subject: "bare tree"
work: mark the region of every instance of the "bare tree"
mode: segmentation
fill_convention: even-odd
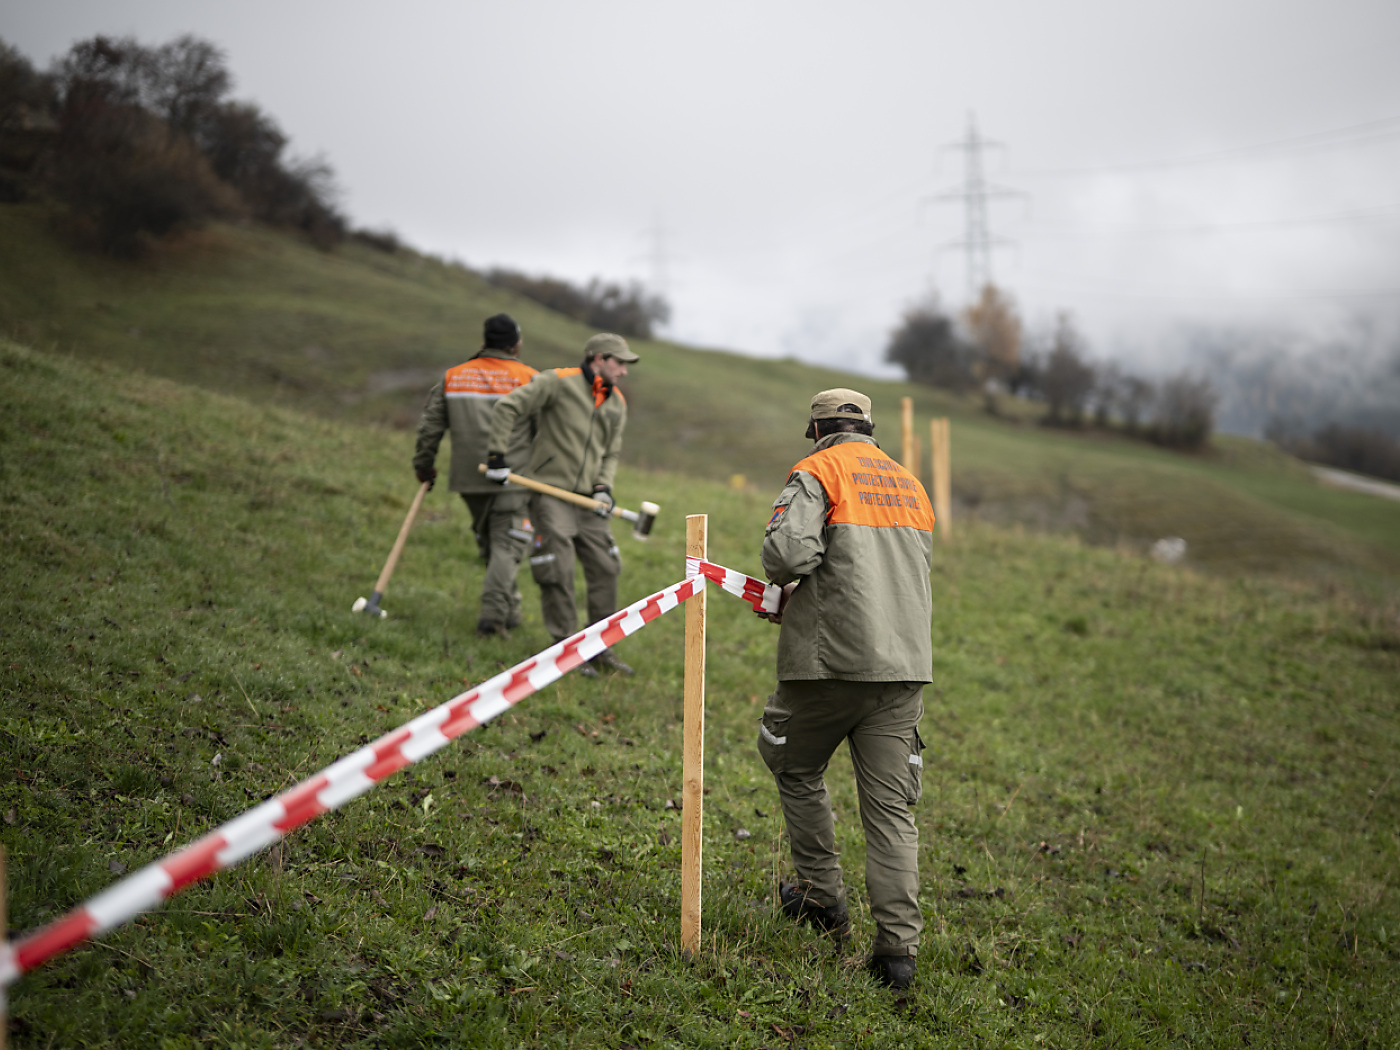
[[[983,377],[1007,383],[1018,370],[1023,338],[1023,326],[1013,300],[995,285],[988,283],[982,290],[979,300],[964,311],[963,320],[973,342],[981,352]]]
[[[200,129],[216,110],[232,87],[232,79],[226,65],[226,56],[220,48],[210,42],[187,34],[152,51],[146,63],[148,83],[145,94],[149,107],[162,116],[172,128],[197,140]]]
[[[1062,312],[1058,318],[1044,366],[1042,386],[1049,408],[1047,422],[1058,425],[1081,423],[1085,405],[1095,385],[1095,371],[1088,361],[1081,336],[1068,312]]]
[[[1125,374],[1120,385],[1118,405],[1121,413],[1124,430],[1131,435],[1137,433],[1144,419],[1151,408],[1156,396],[1156,389],[1151,382],[1139,377]]]
[[[1151,435],[1157,443],[1172,447],[1194,449],[1206,445],[1212,433],[1217,396],[1207,379],[1182,373],[1163,382],[1159,389]]]

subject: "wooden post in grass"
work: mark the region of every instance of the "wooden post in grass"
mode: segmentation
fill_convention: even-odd
[[[702,856],[705,660],[706,591],[702,590],[686,602],[683,746],[681,912],[681,949],[688,958],[700,946],[702,905],[701,894]],[[707,515],[688,515],[686,523],[687,557],[707,559]]]
[[[943,541],[947,542],[951,537],[951,469],[949,420],[945,418],[931,420],[931,465],[933,485],[932,495],[936,522]]]
[[[904,467],[912,472],[911,463],[913,462],[914,450],[913,415],[912,397],[902,397],[901,407],[902,411],[902,427],[901,462]]]

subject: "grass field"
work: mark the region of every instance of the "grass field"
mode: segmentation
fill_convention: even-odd
[[[1080,435],[987,418],[977,403],[909,384],[867,380],[790,361],[758,360],[655,341],[637,343],[643,359],[626,382],[630,408],[627,460],[631,465],[722,481],[740,473],[760,493],[773,490],[804,451],[802,416],[813,391],[854,382],[873,398],[878,437],[897,451],[900,398],[914,398],[917,430],[927,445],[929,418],[945,414],[953,419],[954,493],[959,517],[1073,534],[1096,544],[1142,550],[1164,535],[1186,538],[1192,564],[1218,572],[1284,572],[1365,584],[1400,577],[1400,504],[1323,488],[1295,461],[1255,442],[1221,440],[1211,454],[1189,458],[1118,438]],[[476,348],[483,318],[504,308],[525,327],[526,359],[540,368],[572,363],[592,330],[491,286],[469,271],[406,251],[391,256],[356,244],[325,254],[288,237],[258,228],[218,227],[189,236],[135,267],[79,253],[56,238],[34,206],[0,206],[0,332],[39,349],[110,363],[346,422],[412,426],[429,382]],[[1024,417],[1039,406],[1016,405],[1012,416]]]
[[[710,596],[704,948],[689,964],[678,955],[679,820],[681,617],[668,615],[619,647],[636,678],[564,681],[243,866],[191,889],[157,912],[26,977],[10,991],[16,1047],[371,1046],[1393,1046],[1400,1043],[1398,905],[1400,613],[1392,586],[1351,587],[1356,570],[1386,581],[1386,524],[1349,525],[1351,502],[1306,501],[1291,466],[1245,446],[1203,461],[971,421],[955,432],[957,461],[984,486],[954,545],[936,552],[935,678],[925,697],[926,772],[919,815],[925,935],[917,985],[905,996],[876,990],[859,965],[774,915],[776,879],[787,872],[774,789],[754,750],[755,721],[771,684],[775,631],[726,594]],[[0,343],[0,552],[11,603],[0,642],[0,839],[10,854],[12,927],[34,928],[131,871],[547,643],[527,580],[527,623],[508,642],[473,638],[480,573],[457,500],[434,491],[375,623],[347,611],[371,586],[412,494],[408,435],[249,402],[100,364]],[[1085,495],[1091,525],[1131,473],[1148,500],[1211,485],[1210,500],[1321,555],[1295,578],[1158,567],[1124,537],[1040,533],[995,519],[999,488]],[[741,491],[703,477],[627,468],[618,479],[619,502],[663,505],[653,542],[624,544],[623,600],[633,600],[682,576],[684,514],[708,512],[713,560],[753,573],[772,477]],[[860,884],[863,850],[845,753],[830,773],[860,944],[873,933]],[[784,385],[783,363],[755,363]]]

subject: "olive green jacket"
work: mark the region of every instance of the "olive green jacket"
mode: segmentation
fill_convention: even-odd
[[[413,464],[420,475],[433,467],[444,432],[451,432],[451,464],[448,486],[451,491],[468,494],[498,494],[501,486],[485,479],[478,467],[486,462],[493,409],[507,393],[528,382],[537,372],[505,350],[483,349],[466,362],[448,370],[429,392],[420,418]],[[509,436],[506,454],[507,463],[517,470],[527,462],[532,435],[527,423]]]
[[[813,454],[795,466],[776,502],[762,545],[762,564],[771,581],[782,584],[800,580],[785,608],[778,642],[777,679],[931,682],[931,570],[933,517],[920,482],[886,457],[872,438],[846,433],[827,436],[815,445]]]
[[[491,451],[503,449],[519,423],[528,420],[536,432],[527,464],[521,474],[579,494],[591,495],[597,486],[612,487],[621,453],[626,417],[626,401],[619,389],[602,387],[585,367],[539,371],[533,379],[498,402],[493,413],[489,444]]]

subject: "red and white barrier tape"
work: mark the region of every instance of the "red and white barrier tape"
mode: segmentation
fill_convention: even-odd
[[[243,814],[165,859],[148,865],[54,922],[15,942],[0,947],[0,990],[64,951],[156,907],[193,882],[234,865],[303,824],[367,792],[396,771],[439,750],[451,740],[486,722],[701,591],[708,577],[733,593],[750,598],[741,581],[732,586],[715,574],[743,581],[750,578],[709,563],[687,560],[687,578],[637,602],[468,691],[427,712],[285,792]]]
[[[774,613],[778,610],[782,588],[775,584],[769,584],[731,569],[698,558],[686,557],[686,574],[688,578],[697,575],[701,575],[717,584],[724,590],[748,601],[755,611]]]

